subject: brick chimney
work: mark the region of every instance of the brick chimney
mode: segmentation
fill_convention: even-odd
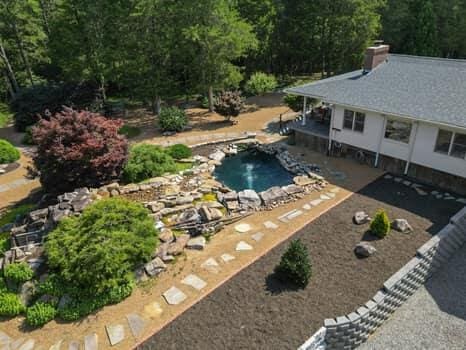
[[[389,52],[389,45],[377,45],[379,46],[374,46],[367,48],[365,56],[364,67],[364,72],[369,72],[376,68],[376,67],[387,59]]]

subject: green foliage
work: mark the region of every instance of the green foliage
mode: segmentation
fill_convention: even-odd
[[[229,120],[232,117],[237,117],[241,111],[244,106],[244,102],[240,92],[238,91],[223,91],[215,98],[215,111]]]
[[[389,233],[390,229],[390,222],[388,217],[385,211],[383,210],[379,210],[376,214],[370,225],[370,232],[380,238],[383,238]]]
[[[283,99],[284,103],[292,110],[296,112],[299,112],[303,110],[303,97],[301,96],[288,94],[283,97]]]
[[[16,161],[20,158],[20,153],[12,144],[5,140],[1,139],[0,140],[0,164],[3,164],[12,163]]]
[[[248,94],[253,95],[262,95],[268,92],[272,92],[277,86],[277,81],[275,76],[261,72],[256,72],[250,77],[245,86],[245,90]]]
[[[12,120],[12,118],[13,114],[10,111],[8,105],[4,103],[0,103],[0,128],[7,127]]]
[[[177,169],[173,159],[164,149],[159,146],[147,144],[140,144],[132,147],[130,151],[129,159],[123,170],[123,177],[125,181],[133,183],[143,181],[143,180],[158,176],[168,172],[173,172]]]
[[[119,129],[118,133],[122,135],[124,135],[128,138],[133,138],[139,136],[141,133],[141,129],[138,127],[133,126],[126,124]]]
[[[11,317],[16,316],[25,311],[25,306],[21,302],[20,298],[14,293],[5,292],[0,294],[0,316],[4,316]]]
[[[0,278],[0,295],[8,291],[8,289],[5,281],[3,277],[1,275]]]
[[[168,108],[163,108],[159,116],[159,124],[160,128],[164,131],[171,131],[180,132],[186,127],[188,123],[188,119],[184,110],[176,107],[166,107]]]
[[[188,158],[192,156],[192,152],[191,148],[183,144],[176,144],[172,145],[167,148],[167,153],[173,158],[178,160],[181,159]]]
[[[26,127],[25,132],[21,141],[23,145],[33,145],[37,144],[34,141],[32,131],[34,126],[33,125],[31,126]]]
[[[122,198],[112,198],[99,201],[86,208],[80,217],[69,217],[60,222],[57,228],[50,233],[45,244],[45,249],[51,269],[56,272],[60,280],[72,294],[78,294],[85,299],[98,295],[100,297],[105,294],[113,295],[122,295],[112,292],[118,287],[127,285],[132,283],[132,273],[137,266],[149,260],[157,244],[157,232],[147,210],[141,204],[129,201]]]
[[[15,263],[7,265],[4,269],[4,278],[18,285],[27,281],[31,279],[34,273],[27,263],[23,262]]]
[[[26,311],[26,322],[29,326],[36,327],[40,327],[44,325],[50,321],[55,318],[57,311],[53,305],[46,303],[41,302],[37,302],[37,303],[30,307]]]
[[[215,193],[205,193],[207,194],[203,194],[201,198],[201,201],[212,202],[216,201],[217,199],[217,197]]]
[[[312,268],[307,249],[299,239],[291,242],[281,259],[279,265],[276,265],[275,272],[279,278],[292,283],[299,287],[303,288],[306,287],[312,274]]]
[[[6,233],[0,233],[0,255],[3,255],[4,252],[10,249],[10,244],[11,246],[10,239],[10,233],[8,232],[4,232]]]
[[[9,223],[13,223],[16,219],[17,217],[21,217],[25,215],[35,208],[35,205],[31,204],[23,204],[8,209],[2,215],[0,218],[0,227],[4,225]]]

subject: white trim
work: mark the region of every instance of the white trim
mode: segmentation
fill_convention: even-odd
[[[307,113],[306,109],[307,105],[307,98],[308,97],[304,96],[303,107],[303,113],[302,126],[305,126],[306,124],[306,117]]]
[[[412,139],[410,143],[410,148],[408,157],[405,168],[404,174],[407,175],[411,161],[412,161],[412,157],[416,141],[419,123],[420,122],[414,122],[413,125],[414,130],[412,131],[413,135]]]
[[[375,160],[374,167],[378,167],[379,159],[382,143],[382,142],[384,139],[385,127],[386,129],[387,116],[385,115],[383,115],[383,121],[381,131],[379,136],[379,140],[377,149],[376,156]]]

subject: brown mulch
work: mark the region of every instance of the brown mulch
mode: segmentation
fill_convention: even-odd
[[[299,290],[278,281],[272,271],[279,261],[289,242],[279,245],[269,253],[231,279],[148,340],[140,349],[295,349],[320,327],[325,319],[350,313],[370,299],[388,278],[412,257],[418,248],[445,225],[453,214],[461,208],[460,203],[436,199],[432,196],[421,197],[412,189],[388,180],[379,179],[338,206],[324,214],[292,237],[292,239],[300,238],[309,250],[313,266],[313,275],[309,284],[305,289]],[[367,232],[368,225],[357,226],[352,223],[352,215],[359,210],[364,210],[372,215],[380,208],[385,208],[390,218],[406,218],[414,228],[414,233],[404,234],[394,231],[385,239],[377,240]],[[377,249],[377,253],[369,259],[357,259],[352,250],[360,240],[369,240]]]

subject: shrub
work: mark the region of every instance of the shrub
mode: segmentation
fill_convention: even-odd
[[[312,268],[307,249],[299,239],[291,242],[286,251],[281,258],[279,265],[275,268],[275,272],[280,279],[291,282],[292,283],[299,287],[304,288],[308,283],[312,273]]]
[[[12,144],[5,140],[1,139],[0,140],[0,164],[5,164],[12,163],[16,161],[20,158],[20,153]]]
[[[179,159],[188,158],[192,156],[192,152],[191,148],[183,144],[176,144],[167,148],[167,152],[171,157],[175,159]]]
[[[18,285],[27,281],[31,279],[34,273],[27,263],[23,262],[15,263],[7,265],[4,269],[4,277],[15,284]]]
[[[48,257],[49,266],[56,271],[61,284],[65,285],[71,294],[79,294],[80,297],[87,298],[108,294],[117,287],[127,285],[132,282],[133,272],[140,264],[149,260],[157,245],[157,232],[148,211],[140,204],[121,198],[109,198],[97,202],[87,207],[79,217],[70,217],[61,221],[55,230],[49,233],[45,246],[45,251]]]
[[[134,146],[131,148],[128,163],[124,166],[123,176],[126,182],[139,182],[149,178],[159,176],[168,172],[174,172],[176,168],[173,158],[159,146],[147,144],[140,144]]]
[[[125,136],[128,138],[133,138],[141,134],[141,129],[137,127],[126,124],[119,129],[118,133]]]
[[[272,75],[261,72],[257,72],[252,74],[245,86],[245,90],[248,94],[255,95],[262,95],[268,92],[272,92],[277,86],[277,82],[276,78]]]
[[[14,118],[15,126],[18,131],[25,131],[26,127],[34,124],[38,122],[40,116],[46,118],[61,111],[63,106],[67,106],[77,108],[84,108],[89,106],[95,101],[97,94],[97,89],[92,85],[85,83],[76,84],[74,83],[61,84],[37,85],[22,89],[11,103],[11,108],[14,113]]]
[[[21,139],[22,144],[29,145],[35,145],[34,138],[33,140],[33,135],[32,130],[33,132],[33,126],[29,126],[25,128],[25,133],[23,136],[22,141]]]
[[[375,235],[380,238],[383,238],[389,233],[390,229],[390,222],[388,217],[385,211],[383,210],[379,210],[376,214],[370,225],[370,231]]]
[[[244,105],[244,101],[243,100],[240,92],[236,91],[223,91],[216,97],[214,106],[217,113],[223,116],[228,120],[232,117],[237,117],[240,113]]]
[[[160,128],[164,131],[169,131],[180,132],[186,127],[188,123],[188,119],[184,110],[176,107],[168,107],[162,109],[159,118],[159,124]]]
[[[50,321],[55,318],[57,311],[53,305],[41,302],[37,302],[37,303],[30,307],[26,311],[26,323],[33,327],[39,327],[44,325]]]
[[[23,204],[7,209],[6,211],[0,218],[0,227],[6,224],[13,223],[15,222],[18,217],[20,218],[27,214],[28,213],[33,209],[35,208],[35,205],[31,204]]]
[[[85,111],[79,112],[68,109],[48,120],[41,120],[33,130],[34,140],[39,147],[33,161],[40,174],[40,182],[48,192],[67,192],[79,187],[96,187],[110,182],[118,178],[127,159],[128,145],[126,138],[117,133],[121,126],[121,121],[108,119],[100,115]]]
[[[283,100],[286,105],[292,110],[296,112],[299,112],[303,110],[303,98],[304,97],[295,95],[288,94],[284,96]]]
[[[0,316],[4,316],[11,317],[16,316],[25,311],[25,306],[21,303],[20,298],[15,293],[0,293]]]

